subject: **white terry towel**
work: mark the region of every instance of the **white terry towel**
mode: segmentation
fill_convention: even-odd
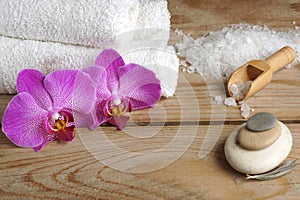
[[[55,0],[51,1],[41,0],[25,0],[21,1],[13,0],[8,1],[0,1],[1,10],[0,15],[0,45],[0,93],[16,93],[15,83],[18,72],[25,68],[32,68],[41,70],[45,75],[56,69],[79,69],[90,66],[94,63],[95,59],[102,49],[107,48],[114,48],[119,51],[124,58],[126,63],[133,62],[144,66],[154,71],[160,80],[163,92],[163,96],[169,97],[174,94],[177,83],[179,61],[175,54],[174,48],[166,46],[169,38],[170,22],[170,15],[167,8],[167,0],[126,0],[121,2],[118,0],[111,0],[93,1],[92,7],[89,0],[67,0],[63,1]],[[99,14],[94,11],[104,9],[103,2],[110,2],[115,12],[124,12],[126,16],[132,19],[109,15],[111,12],[110,6],[107,8],[109,18],[104,19],[103,23],[99,22],[105,14]],[[89,21],[89,15],[80,15],[75,18],[76,23],[71,18],[70,5],[75,6],[73,9],[84,13],[89,11],[97,17],[91,17],[93,23]],[[53,18],[48,13],[55,12],[62,13],[65,17],[58,22],[55,29],[52,27],[57,16]],[[49,11],[45,11],[45,16],[41,16],[28,10],[34,7],[35,11],[40,13],[44,8],[40,2],[47,3]],[[51,4],[61,5],[55,9],[51,8]],[[67,14],[60,11],[55,11],[59,9],[70,12]],[[69,23],[73,24],[67,28],[62,26]],[[100,3],[101,2],[100,8],[94,7]],[[138,10],[138,15],[129,12],[136,12]],[[88,20],[87,22],[80,23],[82,20]],[[86,47],[88,46],[96,46],[97,48]],[[30,3],[37,3],[27,5],[25,2]],[[62,4],[68,8],[61,7]],[[46,28],[40,22],[48,22],[43,24]],[[70,30],[72,34],[65,31]],[[36,19],[31,17],[36,15]],[[89,31],[93,31],[91,36]],[[42,43],[40,40],[47,41]],[[116,19],[121,21],[116,22]],[[133,30],[130,29],[134,26]]]
[[[0,37],[0,93],[16,93],[16,87],[15,85],[18,72],[26,68],[31,68],[41,70],[45,75],[56,69],[81,69],[88,66],[92,66],[96,58],[101,51],[99,48],[94,48],[56,43],[16,39],[5,37]],[[115,47],[123,57],[126,64],[127,63],[137,63],[155,72],[158,79],[160,79],[162,88],[163,96],[168,97],[172,96],[175,91],[177,83],[179,62],[173,47],[168,46],[163,48],[161,47],[144,47],[140,48],[134,48],[126,50],[123,48]]]
[[[129,31],[135,30],[138,16],[139,16],[139,9],[140,5],[138,0],[50,0],[7,0],[0,0],[0,6],[1,10],[0,15],[0,35],[26,39],[46,41],[50,41],[88,46],[96,46],[101,47],[104,42],[112,40],[116,36]]]
[[[170,15],[167,8],[167,1],[163,0],[70,0],[8,0],[10,1],[0,0],[0,6],[1,10],[0,15],[0,35],[18,38],[25,39],[73,44],[85,46],[101,47],[108,46],[111,42],[122,41],[125,36],[128,41],[130,37],[135,36],[138,32],[131,32],[140,29],[155,29],[170,30]],[[161,31],[150,31],[148,35],[158,34]],[[168,34],[163,37],[166,43],[169,38]],[[142,37],[147,38],[144,32]]]

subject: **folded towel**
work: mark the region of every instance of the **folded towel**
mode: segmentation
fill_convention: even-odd
[[[138,0],[77,0],[21,0],[11,0],[7,1],[0,1],[0,35],[26,39],[57,42],[73,44],[102,47],[103,43],[111,40],[118,35],[130,31],[135,30],[140,6]]]
[[[127,40],[134,35],[131,31],[142,29],[155,29],[170,30],[170,15],[167,8],[167,1],[163,0],[124,0],[121,2],[118,0],[63,0],[54,0],[50,1],[46,0],[10,0],[8,1],[0,1],[0,35],[24,39],[28,39],[44,41],[57,42],[87,46],[100,47],[108,46],[111,42],[122,41],[125,36]],[[152,31],[147,35],[160,33],[161,32]],[[169,40],[168,35],[164,36],[166,42]],[[142,36],[146,36],[144,32]]]
[[[94,48],[56,43],[35,41],[31,40],[24,40],[5,37],[1,36],[0,39],[0,68],[2,73],[0,73],[0,93],[15,93],[16,91],[15,83],[18,72],[26,68],[31,68],[41,70],[45,75],[57,69],[79,69],[93,65],[96,58],[101,51],[101,48]],[[125,63],[134,62],[146,67],[149,69],[154,71],[161,82],[163,96],[168,97],[172,96],[176,89],[178,73],[178,60],[173,47],[158,48],[154,47],[144,47],[134,48],[125,50],[123,47],[115,47],[121,54],[124,57]]]
[[[55,0],[51,1],[43,0],[12,0],[8,1],[0,1],[0,71],[0,93],[16,93],[15,83],[18,72],[25,68],[31,68],[38,69],[47,74],[56,69],[80,69],[92,65],[95,59],[103,48],[114,48],[120,52],[127,63],[132,62],[142,65],[154,71],[162,83],[163,96],[169,97],[174,94],[177,83],[179,62],[173,47],[168,47],[170,24],[170,15],[167,8],[167,0],[125,0],[121,3],[117,0],[104,0],[100,1],[88,0]]]

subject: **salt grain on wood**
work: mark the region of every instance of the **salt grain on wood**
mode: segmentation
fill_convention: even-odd
[[[225,99],[224,102],[225,105],[235,107],[233,106],[237,106],[236,100],[234,98],[230,97],[229,97]]]
[[[214,99],[215,102],[216,100],[217,104],[222,104],[223,102],[223,98],[220,96],[215,96]]]
[[[241,104],[241,109],[240,107],[241,112],[241,116],[246,119],[247,118],[248,118],[250,113],[250,109],[249,105],[245,102]]]

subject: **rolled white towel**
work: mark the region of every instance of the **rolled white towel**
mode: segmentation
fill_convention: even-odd
[[[56,42],[86,46],[99,47],[101,48],[108,47],[113,43],[123,42],[124,38],[128,41],[134,36],[134,40],[141,38],[146,40],[150,37],[159,37],[166,45],[169,38],[169,33],[165,34],[170,30],[170,15],[168,11],[166,0],[124,0],[121,2],[117,0],[54,0],[50,1],[46,0],[10,0],[8,1],[0,1],[0,35],[5,36],[18,38],[52,42]]]
[[[139,0],[50,0],[8,0],[0,0],[0,6],[1,10],[0,15],[0,35],[26,39],[57,42],[87,46],[102,47],[109,41],[113,40],[115,36],[131,31],[136,29],[136,25],[139,14]]]
[[[92,66],[96,58],[101,51],[101,48],[95,48],[71,45],[67,45],[58,43],[44,42],[10,38],[1,36],[0,39],[0,93],[16,93],[16,87],[15,85],[18,72],[26,68],[31,68],[41,70],[45,75],[57,69],[81,69],[88,66]],[[136,63],[146,67],[154,71],[161,82],[163,96],[168,97],[172,96],[174,93],[177,85],[178,69],[179,62],[173,47],[153,47],[140,46],[137,48],[129,48],[125,49],[120,47],[116,47],[125,60],[125,63]]]

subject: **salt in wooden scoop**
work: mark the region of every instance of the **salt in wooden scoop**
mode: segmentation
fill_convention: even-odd
[[[253,95],[264,87],[271,82],[273,73],[283,68],[287,65],[294,61],[296,57],[296,52],[290,46],[286,46],[281,49],[269,57],[265,60],[253,60],[249,62],[242,66],[232,73],[229,79],[228,78],[227,88],[229,95],[236,99],[238,101],[244,100],[248,98]]]

